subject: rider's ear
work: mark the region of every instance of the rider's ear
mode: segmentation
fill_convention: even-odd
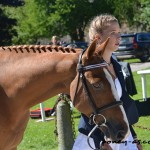
[[[86,51],[86,55],[87,59],[91,58],[89,57],[92,56],[96,49],[97,41],[97,39],[94,39],[93,41],[87,49]]]
[[[101,40],[101,38],[100,34],[96,34],[94,37],[94,39]]]

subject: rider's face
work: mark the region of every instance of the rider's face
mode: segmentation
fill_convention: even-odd
[[[108,26],[109,27],[105,29],[101,35],[101,42],[105,41],[108,37],[110,38],[108,43],[106,47],[106,49],[108,49],[112,51],[113,51],[117,50],[121,39],[120,32],[120,27],[118,23],[117,22],[113,22]]]

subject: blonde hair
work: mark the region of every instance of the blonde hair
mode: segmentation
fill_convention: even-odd
[[[105,14],[101,14],[101,15],[94,17],[92,21],[90,22],[89,31],[89,38],[90,42],[93,41],[96,34],[102,34],[105,29],[110,26],[110,23],[114,22],[118,22],[118,21],[113,15]]]
[[[52,40],[55,40],[53,39],[58,40],[58,38],[55,34],[53,37],[52,35]]]

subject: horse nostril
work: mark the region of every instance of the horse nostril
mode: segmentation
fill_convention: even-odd
[[[117,132],[116,137],[117,140],[123,140],[125,137],[126,133],[123,131],[121,130]]]

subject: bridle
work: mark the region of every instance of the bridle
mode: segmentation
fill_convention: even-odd
[[[74,97],[73,102],[74,106],[75,104],[75,102],[78,89],[80,80],[81,79],[86,96],[87,94],[88,100],[88,101],[93,110],[93,112],[90,116],[89,121],[91,125],[94,124],[95,124],[95,126],[88,135],[88,137],[87,141],[90,147],[94,150],[95,150],[91,145],[89,142],[89,139],[91,135],[95,130],[95,129],[105,125],[107,121],[105,117],[101,113],[106,110],[121,105],[123,105],[123,102],[121,101],[117,101],[113,102],[110,104],[108,104],[100,108],[97,107],[94,100],[93,96],[92,96],[90,91],[87,85],[86,79],[84,73],[85,72],[89,70],[90,70],[94,69],[108,66],[108,63],[104,61],[104,62],[96,64],[89,65],[87,66],[83,66],[82,63],[82,57],[84,53],[87,50],[82,50],[81,54],[79,55],[78,66],[78,74],[79,72],[77,84]],[[101,116],[104,120],[103,123],[96,123],[96,118],[97,116]]]

